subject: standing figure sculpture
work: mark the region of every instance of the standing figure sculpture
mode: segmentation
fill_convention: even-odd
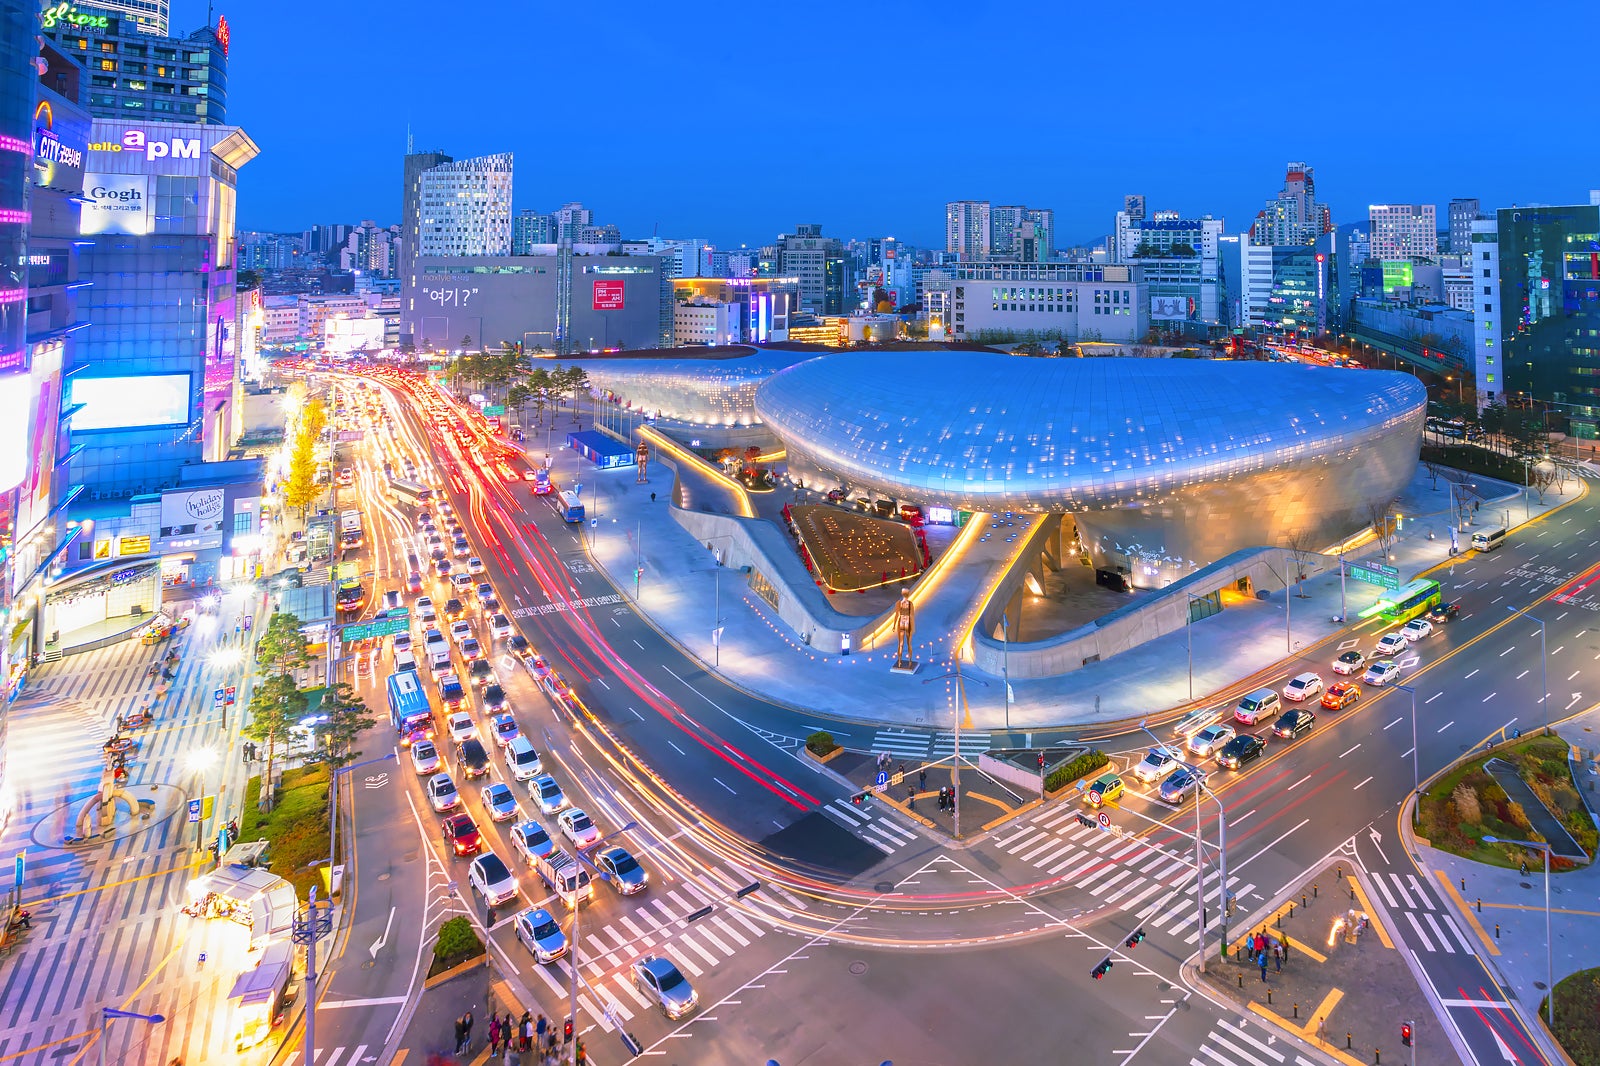
[[[901,597],[895,608],[895,628],[897,639],[896,665],[912,662],[912,653],[915,617],[915,607],[909,595],[909,589],[902,588]]]
[[[641,438],[636,447],[636,483],[641,484],[648,483],[647,473],[650,450],[648,443]]]

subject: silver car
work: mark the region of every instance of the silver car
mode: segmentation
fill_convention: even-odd
[[[676,1020],[693,1011],[698,1004],[698,996],[688,981],[671,961],[654,955],[645,955],[632,965],[634,985],[649,999],[658,1004],[669,1020]]]
[[[1179,767],[1162,782],[1159,791],[1160,800],[1172,806],[1181,806],[1204,785],[1204,777],[1185,767]]]
[[[561,789],[552,776],[544,775],[530,781],[528,786],[530,794],[534,797],[542,812],[547,815],[555,815],[567,806],[567,801]]]
[[[1190,739],[1188,746],[1191,753],[1201,757],[1209,757],[1220,751],[1236,734],[1234,727],[1226,724],[1216,724],[1201,730]]]
[[[516,936],[540,964],[551,964],[568,952],[568,941],[562,929],[549,912],[541,908],[531,908],[515,916],[514,925]]]
[[[595,866],[601,871],[603,878],[622,895],[633,895],[644,890],[649,882],[649,874],[627,850],[621,847],[610,847],[600,852],[594,859]]]

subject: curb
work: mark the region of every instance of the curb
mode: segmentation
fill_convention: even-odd
[[[424,978],[423,989],[428,990],[435,988],[457,977],[470,972],[477,967],[485,966],[489,955],[485,952],[433,976]]]

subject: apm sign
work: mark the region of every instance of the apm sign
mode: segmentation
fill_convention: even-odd
[[[150,138],[143,129],[133,128],[124,131],[120,142],[110,141],[91,142],[88,146],[90,151],[103,152],[142,152],[148,161],[166,158],[199,160],[201,141],[197,138],[172,137],[166,140]]]

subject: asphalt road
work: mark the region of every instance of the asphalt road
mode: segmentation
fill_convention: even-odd
[[[1169,812],[1134,789],[1112,817],[1125,836],[1075,837],[1076,823],[1042,824],[1060,811],[1042,811],[936,868],[938,848],[922,838],[843,871],[820,861],[870,834],[830,811],[845,793],[783,744],[811,728],[803,716],[753,699],[709,676],[658,635],[585,561],[577,533],[515,483],[482,477],[459,452],[442,464],[471,536],[523,631],[573,687],[598,729],[559,750],[579,792],[605,804],[625,786],[643,790],[659,819],[650,848],[672,838],[671,815],[697,811],[715,822],[714,832],[696,832],[682,861],[687,872],[731,861],[730,876],[769,859],[774,867],[806,863],[788,885],[812,888],[808,912],[767,910],[797,938],[872,904],[829,935],[830,951],[893,954],[888,944],[956,945],[998,937],[1037,939],[1004,955],[1003,972],[1025,987],[1047,983],[1085,1003],[1118,984],[1128,966],[1095,983],[1081,958],[1051,953],[1050,970],[1032,959],[1068,919],[1111,934],[1160,921],[1141,950],[1155,982],[1175,983],[1177,964],[1198,941],[1193,912],[1192,812]],[[1588,623],[1600,597],[1590,593],[1600,541],[1589,534],[1596,504],[1587,498],[1512,536],[1504,548],[1437,574],[1462,615],[1401,657],[1404,683],[1416,689],[1415,772],[1422,778],[1504,728],[1533,728],[1546,720],[1539,698],[1539,626],[1506,610],[1528,608],[1546,623],[1551,712],[1557,717],[1588,705],[1600,639]],[[1315,731],[1295,741],[1269,740],[1266,756],[1240,774],[1218,771],[1211,784],[1227,811],[1227,881],[1246,916],[1322,857],[1360,844],[1371,862],[1403,861],[1393,838],[1394,813],[1413,783],[1410,694],[1365,687],[1362,702],[1341,712],[1321,711]],[[1424,970],[1442,1000],[1483,1000],[1497,994],[1477,958],[1464,951]],[[1134,1008],[1125,992],[1081,1014],[1092,1030],[1135,1032],[1123,1023],[1160,1013],[1147,1004]],[[756,972],[782,957],[767,936],[738,950],[738,973]],[[1464,1039],[1476,1052],[1499,1050],[1469,1009],[1450,1008]],[[916,975],[995,948],[964,946],[947,955],[917,954]],[[1205,858],[1211,933],[1221,918],[1214,846]],[[1283,678],[1316,668],[1329,682],[1332,651],[1285,663]],[[547,706],[524,676],[513,695],[518,711]],[[1109,743],[1135,762],[1148,738],[1133,734]],[[1368,621],[1348,638],[1370,653],[1380,627]],[[840,987],[827,978],[795,990],[804,999]],[[1026,1039],[1020,1027],[993,1027],[1007,1041]],[[708,966],[707,996],[720,991],[722,978]],[[1204,835],[1215,845],[1215,816],[1208,805]],[[625,928],[600,905],[598,926]],[[551,709],[549,731],[564,729],[563,715]],[[741,854],[739,837],[767,845]],[[849,1024],[836,1024],[840,1040],[858,1034]],[[829,882],[853,876],[855,885],[829,890]],[[413,447],[443,449],[414,436]]]

